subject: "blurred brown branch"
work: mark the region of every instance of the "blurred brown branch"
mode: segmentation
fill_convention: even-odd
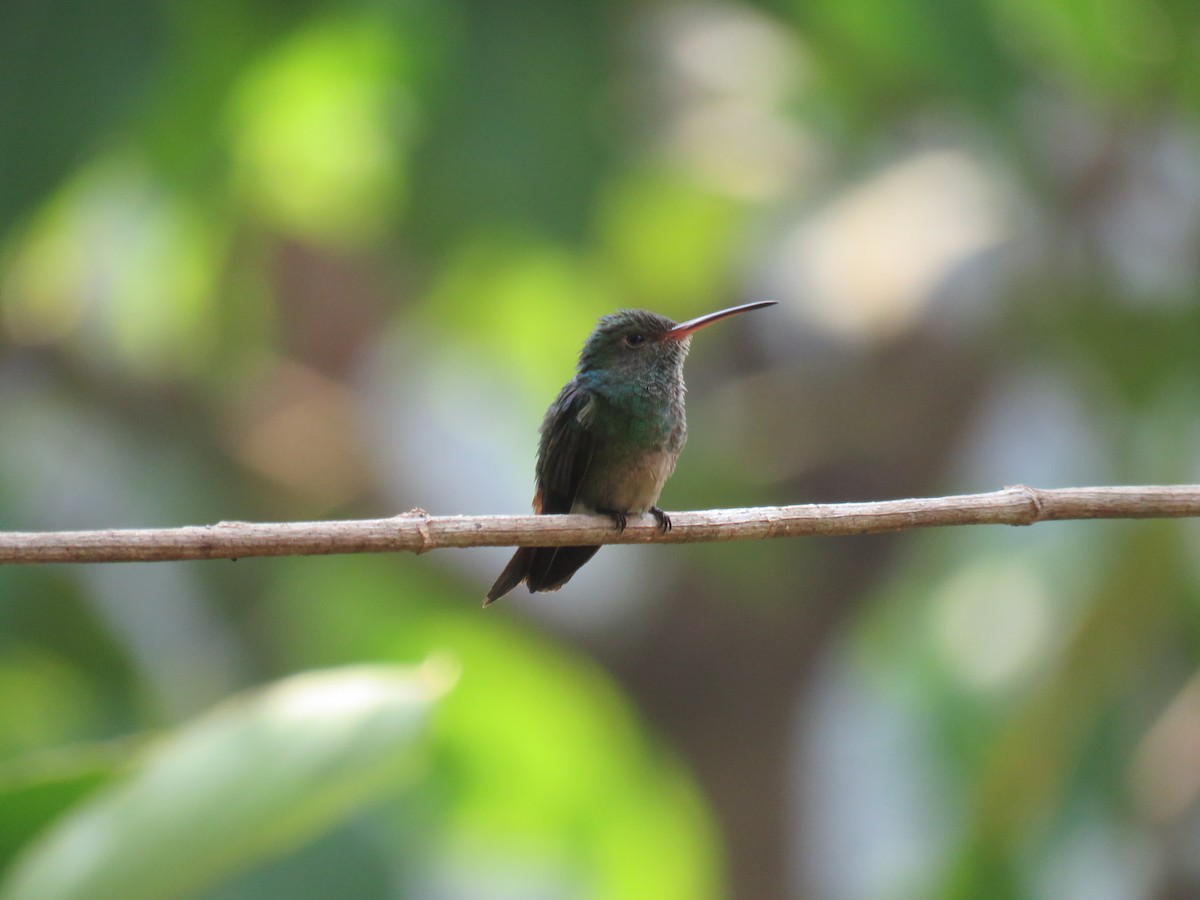
[[[387,519],[288,523],[223,522],[215,525],[154,529],[59,532],[0,532],[0,563],[129,562],[400,551],[421,552],[439,548],[497,546],[549,546],[620,543],[682,543],[822,535],[854,535],[941,526],[988,524],[1028,525],[1043,521],[1114,518],[1200,517],[1200,485],[1036,489],[1020,485],[989,493],[923,499],[712,510],[671,514],[673,529],[661,534],[650,515],[632,517],[622,533],[605,517],[582,515],[546,516],[432,516],[419,509]]]

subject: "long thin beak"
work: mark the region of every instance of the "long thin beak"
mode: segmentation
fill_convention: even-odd
[[[741,305],[708,314],[676,325],[663,336],[663,340],[682,340],[698,330],[723,319],[748,311],[776,305],[777,301],[761,301],[752,303]]]

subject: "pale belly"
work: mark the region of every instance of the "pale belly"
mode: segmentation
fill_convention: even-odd
[[[572,512],[590,512],[600,508],[629,513],[642,513],[655,506],[666,482],[674,470],[677,454],[664,449],[645,451],[619,459],[593,459],[592,465],[584,479],[578,496],[572,508]]]

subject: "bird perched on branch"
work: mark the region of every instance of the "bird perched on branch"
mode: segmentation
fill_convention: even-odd
[[[729,308],[678,324],[660,315],[644,310],[622,310],[602,318],[583,346],[575,377],[564,387],[543,418],[537,462],[533,510],[539,514],[600,513],[611,517],[622,531],[628,515],[651,512],[664,532],[671,527],[670,517],[655,505],[686,440],[683,368],[693,332],[730,316],[773,305],[776,301],[763,301]],[[485,597],[485,607],[524,581],[530,592],[557,591],[598,551],[598,546],[520,547]]]

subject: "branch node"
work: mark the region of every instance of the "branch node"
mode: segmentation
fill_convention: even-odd
[[[1016,485],[1006,485],[1005,490],[1019,491],[1024,497],[1028,504],[1028,514],[1015,524],[1025,526],[1035,524],[1044,518],[1044,501],[1040,490],[1023,484]]]
[[[429,531],[429,513],[421,508],[415,506],[406,516],[418,518],[417,532],[421,543],[414,553],[420,555],[436,548],[436,542]]]

